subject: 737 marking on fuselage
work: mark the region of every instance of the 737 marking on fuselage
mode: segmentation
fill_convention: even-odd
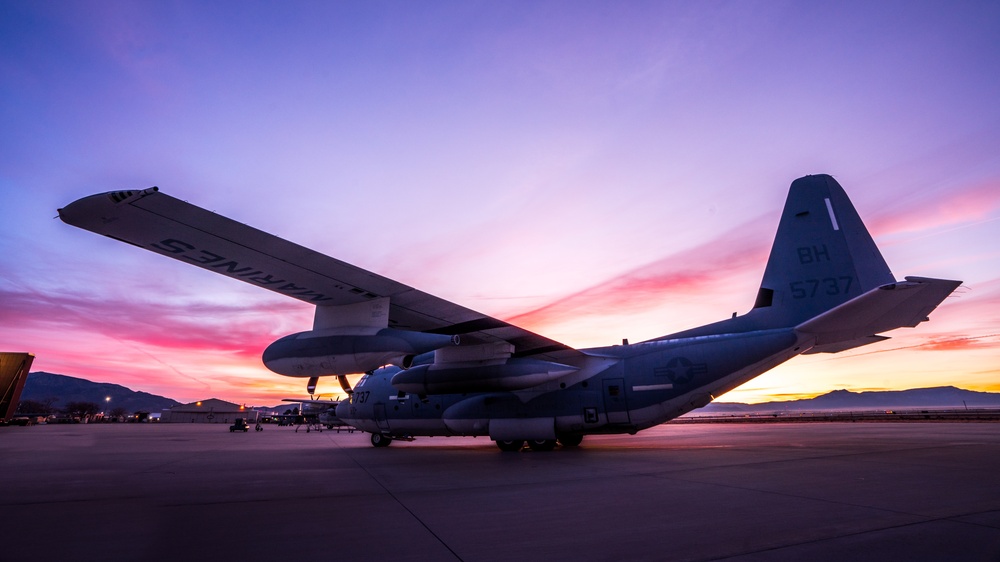
[[[834,278],[812,279],[790,282],[791,296],[795,299],[810,298],[814,297],[818,294],[829,296],[834,296],[848,293],[854,278],[847,276],[841,276]]]

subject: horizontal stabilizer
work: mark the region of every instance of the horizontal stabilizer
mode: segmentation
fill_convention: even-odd
[[[914,277],[906,277],[905,281],[888,284],[878,287],[812,318],[796,327],[797,332],[816,336],[815,347],[866,339],[875,334],[901,327],[913,327],[928,319],[929,314],[950,294],[961,285],[961,281]]]

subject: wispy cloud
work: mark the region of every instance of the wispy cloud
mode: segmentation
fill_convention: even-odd
[[[577,321],[583,316],[635,314],[653,305],[693,297],[743,291],[748,307],[756,290],[756,285],[739,286],[753,277],[753,273],[762,274],[768,250],[767,244],[774,232],[765,225],[775,220],[762,217],[744,224],[686,251],[665,257],[638,268],[557,300],[547,305],[506,318],[509,322],[536,330],[555,324]]]
[[[628,272],[529,311],[515,314],[505,319],[511,322],[538,331],[554,325],[577,321],[586,316],[619,315],[641,312],[653,303],[699,297],[718,299],[740,290],[750,296],[755,286],[735,287],[734,279],[747,281],[762,272],[776,222],[776,216],[761,216],[683,253],[667,256]],[[949,226],[982,219],[1000,205],[1000,189],[992,184],[982,184],[951,193],[943,200],[928,200],[920,204],[905,204],[881,215],[872,228],[884,234],[921,232],[941,226]],[[984,345],[957,336],[942,339],[937,346]],[[977,299],[977,306],[1000,304],[990,299]],[[955,306],[952,298],[947,305]]]
[[[266,345],[281,335],[277,329],[285,323],[274,319],[293,314],[301,314],[301,307],[274,303],[267,299],[244,306],[206,302],[189,303],[168,299],[155,303],[129,299],[125,296],[109,297],[86,293],[41,293],[0,287],[0,299],[5,303],[0,309],[0,323],[42,330],[61,330],[95,332],[114,338],[165,349],[192,351],[216,351],[257,358]]]
[[[899,197],[891,209],[875,214],[870,222],[872,232],[881,236],[891,236],[926,232],[938,229],[973,224],[990,219],[1000,208],[1000,182],[992,180],[972,184],[942,193],[934,192],[922,197]]]

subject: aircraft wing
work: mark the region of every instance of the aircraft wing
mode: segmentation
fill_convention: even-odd
[[[816,336],[815,344],[818,352],[835,352],[887,339],[876,334],[901,327],[914,327],[927,320],[930,313],[950,294],[960,285],[961,281],[916,277],[906,277],[904,281],[883,285],[831,309],[797,326],[797,332]]]
[[[388,327],[397,329],[449,335],[461,335],[463,342],[507,342],[514,346],[514,357],[530,357],[571,365],[582,363],[586,355],[563,344],[317,252],[167,195],[155,188],[108,192],[82,198],[59,210],[59,217],[68,224],[110,237],[183,262],[322,307],[355,304],[388,297],[389,304]]]

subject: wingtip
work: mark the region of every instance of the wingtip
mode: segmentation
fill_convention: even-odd
[[[128,201],[132,201],[159,192],[157,185],[148,188],[139,190],[121,190],[98,193],[80,198],[57,210],[58,216],[65,223],[82,228],[86,228],[85,224],[92,222],[95,218],[110,215],[115,206]]]

